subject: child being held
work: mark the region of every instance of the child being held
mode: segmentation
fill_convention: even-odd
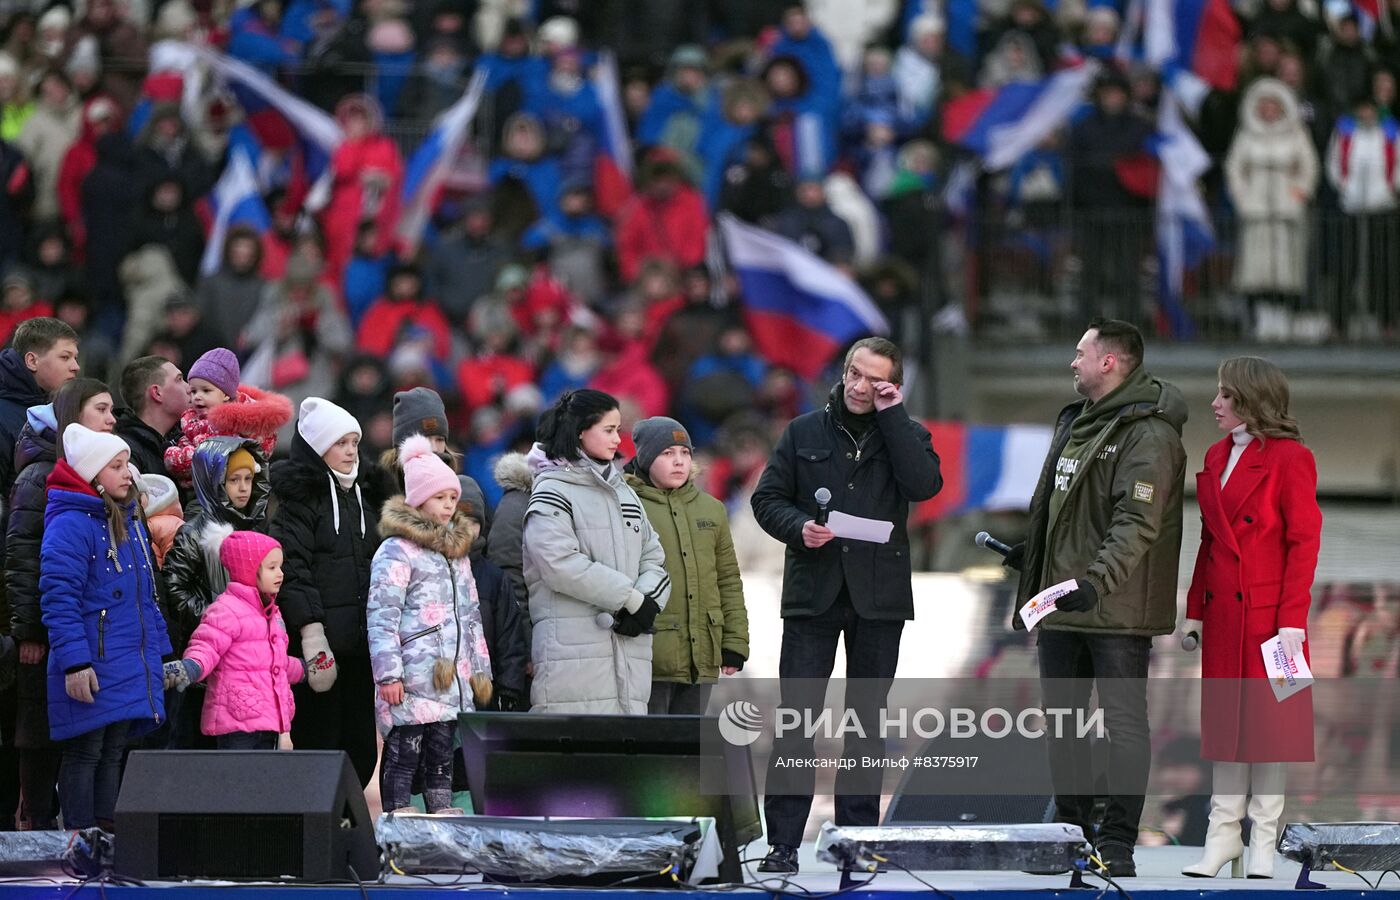
[[[205,532],[209,551],[215,553],[230,577],[226,589],[204,614],[180,660],[165,664],[166,687],[184,690],[192,683],[208,679],[200,730],[216,739],[218,750],[277,750],[279,735],[290,730],[295,707],[290,685],[303,679],[305,672],[302,660],[287,653],[289,639],[276,599],[283,583],[283,552],[278,541],[257,532],[235,531],[227,524],[210,525]]]
[[[382,807],[390,812],[409,808],[412,782],[421,760],[424,776],[424,801],[429,813],[461,813],[451,807],[453,729],[459,713],[485,707],[492,698],[491,662],[469,556],[471,545],[478,532],[458,505],[460,486],[456,474],[433,453],[428,439],[416,434],[403,442],[400,455],[405,474],[405,495],[386,502],[379,524],[384,540],[374,557],[367,613],[368,635],[374,679],[379,688],[375,711],[381,732],[385,734],[381,770]]]
[[[287,397],[240,384],[241,372],[236,356],[226,348],[216,348],[205,353],[190,368],[188,378],[192,406],[180,417],[181,436],[175,445],[166,449],[164,457],[166,469],[177,484],[186,489],[191,486],[193,457],[197,447],[208,437],[224,435],[258,440],[265,459],[271,459],[276,446],[276,432],[292,418],[292,407]]]

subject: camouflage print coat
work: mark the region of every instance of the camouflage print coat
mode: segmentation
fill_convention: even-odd
[[[368,639],[375,684],[403,681],[405,697],[401,704],[391,707],[376,695],[376,718],[382,734],[397,726],[453,721],[460,712],[475,709],[469,680],[474,673],[491,674],[491,664],[468,553],[476,532],[466,515],[459,511],[448,526],[436,525],[398,496],[384,504],[379,527],[384,539],[373,559],[367,613]],[[446,690],[434,685],[434,669],[439,659],[452,662],[456,677]]]

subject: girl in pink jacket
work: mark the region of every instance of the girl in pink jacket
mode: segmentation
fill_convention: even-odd
[[[300,682],[305,675],[303,661],[287,654],[288,634],[275,600],[283,581],[283,552],[278,541],[257,532],[235,531],[228,525],[216,522],[206,530],[201,539],[228,572],[228,586],[204,614],[187,647],[183,659],[165,664],[166,686],[183,690],[191,683],[207,679],[207,692],[201,719],[202,733],[216,738],[218,749],[277,750],[279,734],[289,731],[295,708],[290,684]]]

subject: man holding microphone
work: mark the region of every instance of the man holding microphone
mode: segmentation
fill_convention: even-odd
[[[846,737],[843,756],[847,760],[883,756],[878,717],[895,672],[903,623],[914,617],[907,526],[909,504],[933,498],[943,483],[929,431],[910,417],[903,404],[901,351],[893,342],[873,336],[856,342],[846,356],[841,383],[834,387],[825,408],[796,418],[785,429],[751,500],[759,526],[787,546],[782,600],[783,634],[780,662],[782,707],[803,710],[819,710],[834,666],[838,640],[845,635],[847,706],[854,710],[866,732],[866,738]],[[810,757],[813,742],[798,735],[778,740],[769,763],[765,811],[771,848],[758,871],[789,874],[797,872],[797,853],[812,803],[813,769],[777,770],[779,758]],[[858,768],[842,768],[836,778],[836,825],[878,825],[880,770],[865,774]],[[826,508],[816,495],[822,488],[829,492],[831,510],[894,524],[889,541],[883,544],[838,538],[824,525]],[[787,793],[773,794],[773,785],[780,781]]]

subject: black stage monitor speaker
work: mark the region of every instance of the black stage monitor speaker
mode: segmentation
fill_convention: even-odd
[[[726,882],[743,881],[739,849],[762,835],[750,748],[733,746],[717,736],[702,741],[703,730],[717,728],[716,718],[700,716],[569,715],[474,712],[460,716],[460,733],[475,813],[490,816],[568,816],[594,818],[682,816],[713,816],[725,856],[719,876]],[[701,778],[702,762],[706,757],[729,781],[727,793],[707,792]]]
[[[1050,823],[1053,819],[1054,809],[1048,760],[1043,749],[1036,747],[1027,752],[1025,743],[981,737],[955,740],[942,737],[931,739],[917,752],[924,757],[965,755],[979,757],[978,771],[986,776],[955,769],[907,768],[886,811],[884,825],[966,825]],[[989,773],[1015,773],[1015,782],[996,783]],[[979,779],[980,793],[964,793],[971,779]]]
[[[348,756],[340,751],[137,751],[130,754],[116,809],[118,840],[114,866],[119,875],[146,881],[180,879],[342,881],[373,879],[379,874],[379,854],[364,796]]]

